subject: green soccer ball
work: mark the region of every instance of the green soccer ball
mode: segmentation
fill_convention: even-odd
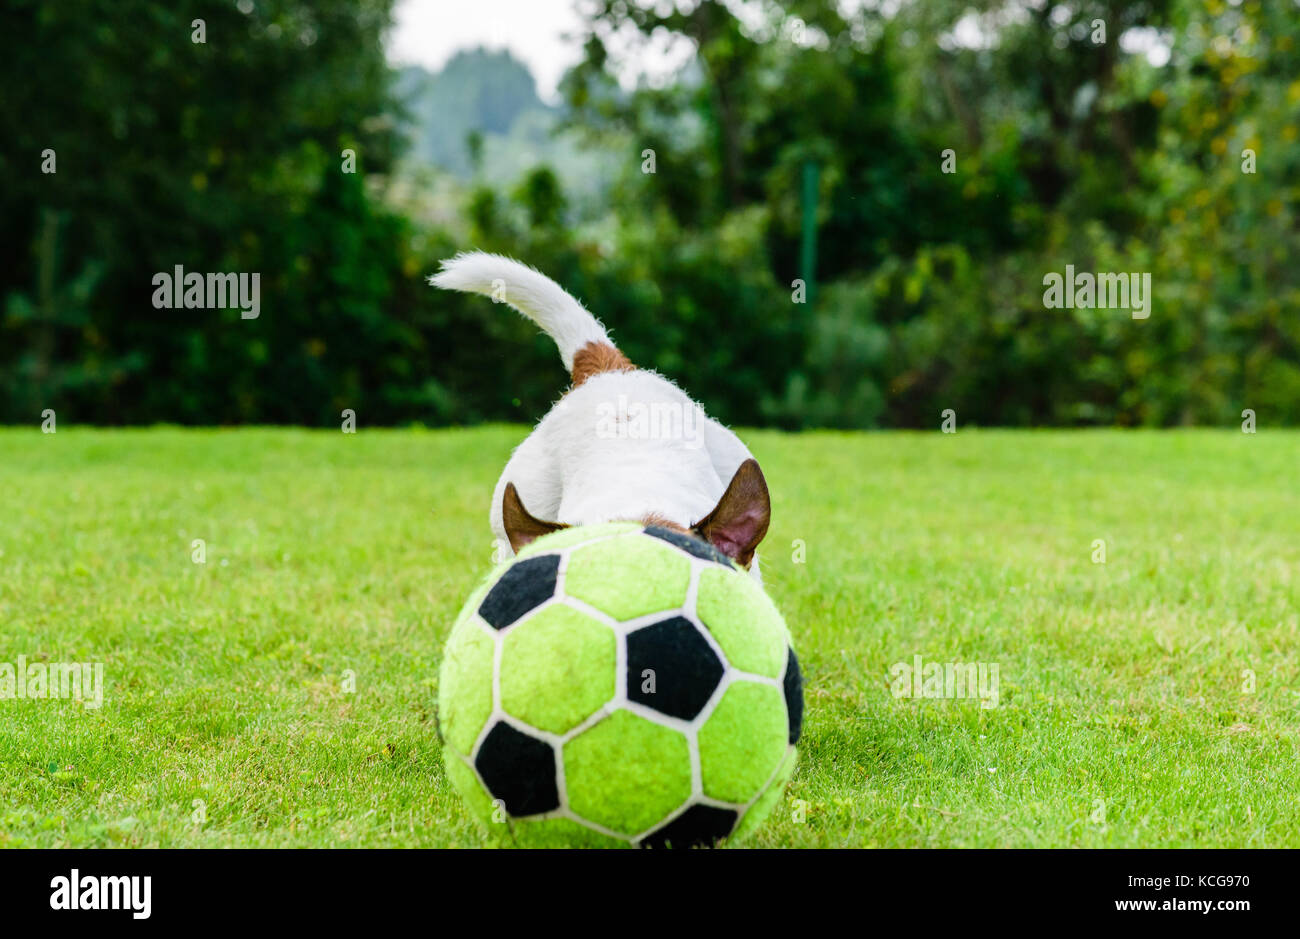
[[[466,602],[449,637],[440,673],[439,724],[448,776],[474,813],[500,841],[526,845],[628,845],[688,847],[742,838],[757,827],[778,802],[794,766],[803,708],[801,675],[783,618],[756,582],[709,544],[665,528],[626,522],[565,529],[539,539],[494,571]]]

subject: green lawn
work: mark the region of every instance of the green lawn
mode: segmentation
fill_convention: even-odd
[[[788,619],[806,675],[807,717],[798,768],[785,800],[754,842],[766,846],[1300,846],[1300,434],[1265,430],[1253,437],[1234,432],[1002,432],[744,435],[764,467],[774,498],[774,523],[762,550],[766,586]],[[0,700],[0,846],[447,846],[483,842],[442,773],[433,712],[441,646],[460,603],[491,562],[486,503],[504,460],[526,431],[515,426],[453,431],[96,431],[66,426],[51,437],[32,429],[0,429],[0,659],[105,662],[103,707],[53,700]],[[894,699],[888,667],[921,654],[927,661],[998,663],[1000,705],[984,710],[973,700]],[[191,561],[193,539],[206,541],[206,564]],[[1105,539],[1106,564],[1092,563],[1094,540]],[[806,543],[806,564],[792,561],[794,540]]]

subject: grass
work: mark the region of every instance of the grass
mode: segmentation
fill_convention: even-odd
[[[1281,432],[961,432],[957,434],[746,434],[774,491],[774,523],[763,549],[766,586],[789,620],[806,675],[807,717],[799,767],[784,802],[754,841],[769,846],[1300,846],[1300,715],[1300,434]],[[0,846],[450,846],[482,843],[442,773],[433,713],[441,645],[460,604],[491,561],[486,501],[521,427],[450,431],[155,430],[0,430],[0,660],[103,661],[107,688],[101,709],[59,700],[0,700]],[[998,663],[1000,702],[893,698],[888,667],[919,654],[928,661]],[[192,540],[206,541],[206,564],[192,563]],[[1093,563],[1095,539],[1105,540],[1106,563]]]

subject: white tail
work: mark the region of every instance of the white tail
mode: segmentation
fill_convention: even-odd
[[[540,326],[556,343],[566,370],[572,371],[575,353],[589,342],[609,342],[603,326],[573,297],[552,280],[534,269],[512,259],[482,252],[460,253],[453,259],[443,261],[441,272],[428,278],[430,284],[441,288],[481,294],[507,304]]]

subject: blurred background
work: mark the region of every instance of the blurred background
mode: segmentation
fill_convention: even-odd
[[[566,381],[551,343],[507,309],[426,286],[440,259],[471,247],[514,255],[555,278],[605,321],[632,360],[676,379],[724,423],[790,428],[935,427],[948,407],[964,425],[1237,425],[1248,407],[1266,424],[1300,424],[1300,47],[1298,0],[1003,0],[314,0],[58,0],[7,0],[0,16],[0,249],[0,422],[33,424],[51,407],[63,423],[337,424],[346,407],[365,425],[535,421]],[[1070,264],[1080,271],[1150,272],[1154,297],[1146,321],[1112,309],[1045,309],[1043,277]],[[243,321],[238,309],[155,309],[153,275],[179,265],[187,271],[261,273],[261,316]]]

